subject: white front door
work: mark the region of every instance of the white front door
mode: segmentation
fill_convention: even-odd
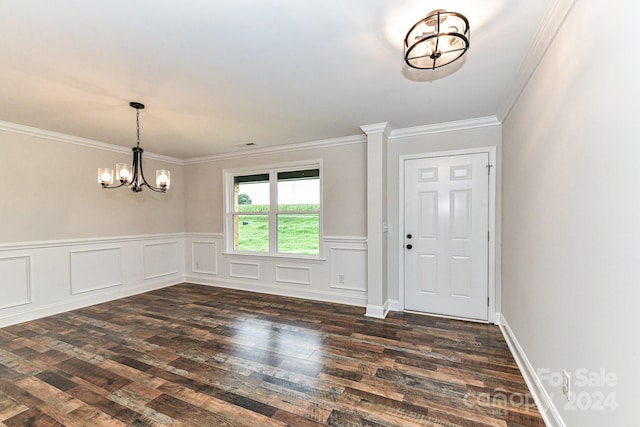
[[[405,160],[405,183],[404,252],[405,309],[471,319],[488,320],[488,288],[489,178],[489,153],[470,154]]]

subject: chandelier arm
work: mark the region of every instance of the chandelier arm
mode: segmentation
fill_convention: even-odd
[[[133,159],[132,164],[133,174],[132,181],[130,186],[133,192],[138,192],[142,191],[142,186],[140,183],[141,173],[140,169],[141,159],[141,154],[142,150],[137,146],[132,148],[133,154]]]
[[[144,184],[145,185],[149,188],[152,189],[152,186],[148,184],[148,183],[144,175],[143,170],[142,162],[140,162],[139,165],[140,175],[142,182],[140,185],[141,188]],[[142,149],[140,152],[140,158],[142,155]]]
[[[125,182],[119,185],[111,186],[106,185],[102,185],[102,187],[100,188],[107,189],[114,189],[122,187],[128,184]]]
[[[166,192],[166,189],[162,189],[162,188],[155,187],[145,182],[146,186],[151,190],[155,192],[164,193]]]
[[[159,188],[152,185],[148,183],[145,177],[143,172],[142,157],[143,150],[139,148],[138,155],[140,161],[136,162],[137,166],[136,169],[136,173],[139,169],[139,175],[142,181],[142,183],[138,186],[139,190],[137,191],[142,191],[142,186],[146,186],[153,191],[162,193],[166,193],[166,189]]]

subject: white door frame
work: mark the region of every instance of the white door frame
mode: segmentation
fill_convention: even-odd
[[[496,166],[497,162],[496,155],[496,147],[482,147],[478,148],[401,155],[399,159],[399,195],[398,238],[399,258],[398,262],[399,286],[399,307],[400,311],[405,311],[405,282],[404,273],[405,253],[404,249],[405,203],[405,187],[404,183],[405,175],[405,160],[483,153],[488,153],[489,161],[492,166],[489,178],[489,193],[488,197],[489,211],[489,230],[490,236],[488,250],[488,294],[489,298],[488,323],[498,323],[496,312],[497,291],[496,282],[496,214],[497,206],[496,201],[497,175]]]

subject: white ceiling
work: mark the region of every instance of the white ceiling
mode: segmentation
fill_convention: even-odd
[[[145,150],[183,159],[241,150],[248,141],[263,147],[361,134],[360,125],[388,122],[395,129],[496,115],[525,56],[550,0],[442,0],[438,1],[368,0],[194,0],[177,2],[154,0],[0,0],[0,120],[129,147],[135,145],[135,114],[128,101],[142,101],[147,107],[141,113],[141,145]],[[402,42],[407,29],[430,11],[439,8],[460,12],[471,21],[471,48],[464,58],[439,72],[410,70],[402,63]]]

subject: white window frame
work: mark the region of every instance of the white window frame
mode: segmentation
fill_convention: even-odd
[[[322,243],[323,229],[323,170],[321,158],[302,162],[290,162],[245,168],[223,169],[224,180],[224,205],[225,219],[224,230],[226,250],[225,254],[248,256],[284,258],[323,259],[323,247]],[[277,213],[288,214],[299,213],[295,211],[277,211],[277,173],[282,172],[303,170],[318,169],[320,182],[320,208],[318,212],[319,218],[318,245],[319,243],[318,254],[277,253]],[[234,212],[234,178],[237,176],[269,174],[270,204],[268,213],[269,219],[269,252],[236,251],[234,247],[234,225],[233,220]],[[306,210],[303,214],[309,214]]]

